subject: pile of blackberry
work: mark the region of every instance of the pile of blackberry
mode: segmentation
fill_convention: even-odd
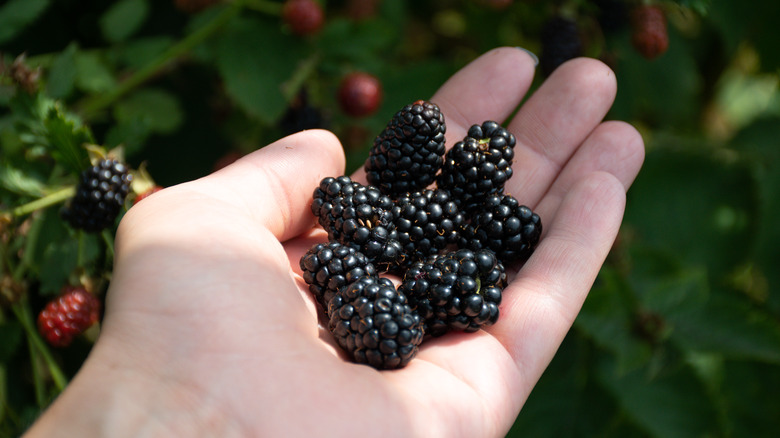
[[[439,107],[428,101],[416,101],[397,112],[376,139],[365,164],[368,184],[362,184],[345,175],[324,178],[313,192],[311,211],[328,234],[328,242],[313,245],[299,261],[303,277],[337,343],[352,361],[381,369],[392,369],[404,367],[414,358],[424,340],[444,335],[450,331],[473,332],[498,321],[503,290],[507,283],[506,264],[528,259],[541,238],[542,224],[539,216],[503,190],[512,173],[516,138],[498,123],[491,120],[471,126],[465,137],[445,153],[445,121]],[[398,287],[381,273],[397,274],[402,280]]]

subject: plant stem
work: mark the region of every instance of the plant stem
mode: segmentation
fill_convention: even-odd
[[[51,352],[38,333],[26,299],[24,298],[12,306],[15,315],[22,325],[25,331],[32,348],[40,354],[47,366],[53,381],[59,392],[63,391],[68,384],[68,380],[52,356]]]
[[[104,94],[98,95],[84,103],[80,111],[86,119],[103,109],[111,105],[126,94],[145,82],[175,60],[182,56],[207,39],[224,25],[240,11],[243,5],[243,1],[235,1],[218,14],[210,21],[171,47],[144,67],[139,70],[112,90]]]
[[[75,186],[71,186],[59,190],[36,200],[15,208],[11,212],[13,216],[23,216],[33,212],[62,202],[74,196],[76,191]]]

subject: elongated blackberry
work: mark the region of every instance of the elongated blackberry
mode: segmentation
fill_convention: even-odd
[[[319,223],[328,233],[329,240],[347,245],[364,254],[379,272],[386,271],[402,260],[402,251],[393,222],[393,201],[373,186],[364,186],[351,180],[347,177],[340,177],[335,179],[325,178],[315,191],[311,210],[317,218]]]
[[[73,228],[82,229],[88,232],[98,232],[112,225],[124,204],[125,199],[129,192],[132,177],[127,166],[117,160],[111,159],[104,159],[82,172],[75,195],[61,211],[61,215]]]
[[[345,350],[354,362],[369,365],[378,369],[394,369],[406,366],[416,354],[424,336],[420,316],[410,308],[404,295],[398,291],[388,279],[367,276],[359,279],[339,291],[330,302],[330,315],[329,328],[339,346]]]
[[[529,208],[520,204],[516,198],[507,194],[488,196],[470,218],[470,222],[460,233],[459,247],[475,250],[488,249],[496,253],[498,259],[505,263],[515,260],[528,257],[534,250],[540,238],[542,227],[541,219]]]
[[[337,242],[315,244],[300,258],[300,267],[303,273],[302,275],[316,301],[327,314],[328,308],[328,303],[336,292],[361,277],[367,275],[372,276],[376,275],[376,268],[368,261],[367,257],[353,248]]]
[[[540,56],[540,67],[543,73],[548,76],[559,66],[567,61],[583,54],[583,45],[578,26],[576,21],[562,16],[555,16],[546,22],[543,27],[540,37],[542,48]]]
[[[420,100],[406,106],[394,115],[385,128],[375,139],[365,165],[368,182],[393,198],[403,193],[423,190],[434,182],[436,174],[442,166],[445,149],[445,135],[446,127],[444,118],[438,106],[426,101]]]
[[[453,201],[465,212],[484,198],[492,194],[502,193],[505,183],[513,174],[511,166],[514,158],[514,148],[516,141],[515,136],[493,121],[486,121],[480,125],[474,124],[469,130],[466,137],[457,143],[446,153],[444,165],[437,179],[437,187],[448,191]]]
[[[412,309],[418,312],[423,321],[425,335],[440,336],[451,330],[473,332],[483,327],[494,324],[498,318],[503,289],[506,285],[506,275],[504,267],[498,260],[493,252],[486,250],[475,251],[462,249],[441,255],[432,256],[427,260],[414,263],[407,271],[398,290],[406,296]]]
[[[464,217],[446,191],[438,189],[428,189],[418,192],[408,193],[396,199],[393,211],[394,219],[398,240],[402,246],[405,257],[403,265],[407,267],[416,261],[422,260],[442,250],[449,245],[458,243],[459,231],[464,223]]]

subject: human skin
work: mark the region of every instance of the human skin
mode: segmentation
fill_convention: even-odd
[[[625,194],[640,169],[645,154],[642,139],[634,128],[621,121],[602,121],[617,93],[615,74],[598,60],[579,58],[561,65],[528,99],[506,126],[517,138],[513,176],[505,189],[541,216],[545,231],[533,255],[521,266],[511,266],[511,282],[504,291],[498,323],[472,334],[452,333],[425,342],[414,359],[402,370],[382,371],[349,362],[318,323],[314,302],[301,278],[298,260],[312,244],[327,240],[309,210],[312,192],[322,178],[344,174],[345,158],[337,138],[327,131],[311,130],[283,138],[206,177],[162,190],[130,208],[117,230],[115,265],[100,336],[74,380],[27,433],[31,436],[263,436],[504,437],[571,326],[617,235],[625,205]],[[534,62],[528,54],[515,48],[498,48],[483,55],[451,77],[430,100],[439,105],[446,119],[448,146],[462,138],[470,125],[488,120],[506,121],[527,93],[534,74]],[[353,178],[364,181],[360,170]]]

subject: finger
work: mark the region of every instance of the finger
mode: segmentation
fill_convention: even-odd
[[[601,124],[592,132],[566,164],[558,177],[537,206],[535,212],[546,221],[552,222],[554,214],[564,198],[573,185],[587,175],[598,171],[610,173],[622,184],[626,192],[639,172],[644,159],[644,144],[641,136],[635,128],[626,123],[618,121],[609,121]]]
[[[513,281],[505,290],[499,322],[488,329],[506,348],[516,363],[525,383],[533,386],[549,363],[577,315],[613,243],[621,222],[625,204],[625,192],[623,184],[613,175],[605,172],[595,172],[580,180],[566,195],[554,220],[550,225],[548,233]]]
[[[515,174],[507,183],[507,191],[519,194],[521,202],[531,206],[536,205],[576,150],[602,120],[613,103],[616,91],[616,82],[614,74],[606,65],[594,59],[578,58],[565,63],[558,68],[523,105],[507,127],[517,138],[513,168]]]
[[[314,216],[310,213],[309,208],[314,190],[325,176],[341,175],[344,171],[345,161],[342,148],[338,140],[332,133],[322,130],[307,130],[284,138],[245,156],[228,166],[206,177],[162,191],[158,195],[168,194],[168,199],[162,196],[149,197],[148,201],[158,200],[158,205],[145,201],[139,205],[151,210],[156,207],[170,210],[170,201],[175,199],[178,206],[186,200],[196,209],[217,201],[221,209],[237,209],[268,229],[280,240],[284,241],[309,229],[314,224]],[[184,211],[183,215],[196,213]]]
[[[502,47],[487,52],[460,70],[441,86],[430,100],[437,104],[444,115],[447,128],[446,138],[449,145],[462,139],[471,125],[480,124],[488,119],[502,122],[515,110],[530,87],[534,75],[535,61],[527,52],[518,48]]]

